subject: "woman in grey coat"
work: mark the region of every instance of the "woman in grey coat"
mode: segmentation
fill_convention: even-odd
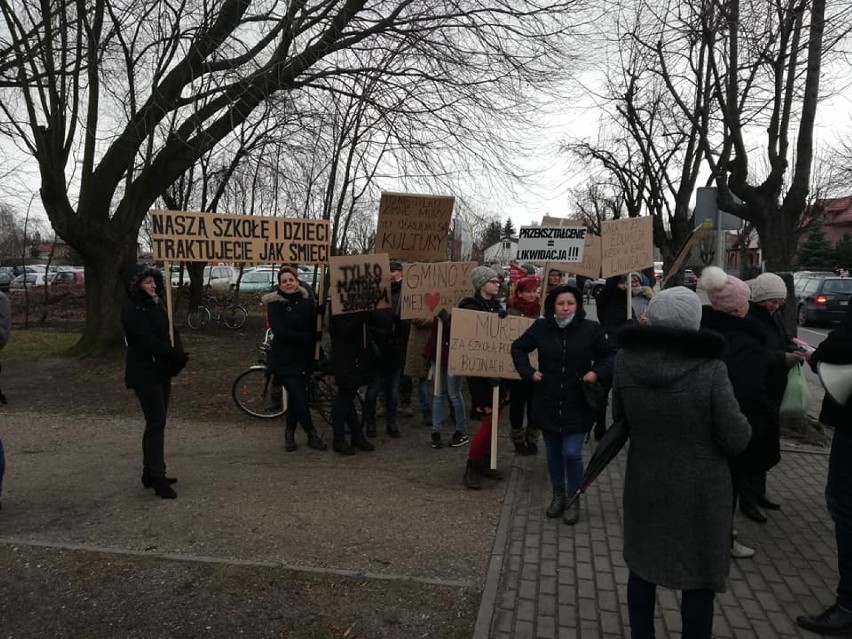
[[[684,638],[711,638],[714,594],[725,590],[732,526],[732,488],[728,459],[744,450],[751,437],[750,424],[740,411],[721,357],[725,342],[717,335],[699,331],[701,305],[697,295],[682,286],[657,293],[647,308],[648,326],[624,328],[619,337],[622,348],[615,361],[613,418],[625,418],[631,433],[624,488],[624,558],[630,570],[628,585],[628,607],[633,638],[653,637],[655,590],[657,585],[683,591],[681,611]]]

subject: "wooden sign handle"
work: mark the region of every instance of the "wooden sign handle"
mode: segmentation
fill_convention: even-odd
[[[493,388],[492,399],[492,411],[491,434],[491,444],[490,467],[493,471],[497,466],[497,439],[499,416],[499,396],[500,390],[499,384]]]
[[[443,323],[439,317],[437,327],[437,339],[435,363],[434,384],[433,397],[440,398],[442,393],[441,380],[441,365],[443,334]]]
[[[166,306],[169,328],[170,345],[174,347],[175,342],[174,327],[173,304],[172,298],[170,261],[166,261],[164,262],[166,297]]]

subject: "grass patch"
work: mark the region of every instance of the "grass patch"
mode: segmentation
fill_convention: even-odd
[[[66,352],[81,338],[79,333],[52,329],[40,329],[31,328],[14,330],[7,345],[2,352],[4,361],[38,360],[44,358],[65,356]]]

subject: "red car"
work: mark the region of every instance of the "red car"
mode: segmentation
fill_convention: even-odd
[[[84,271],[80,270],[65,270],[51,273],[48,276],[49,285],[53,287],[56,286],[82,286],[85,280]]]

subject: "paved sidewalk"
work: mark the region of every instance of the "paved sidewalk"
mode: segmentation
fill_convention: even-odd
[[[543,516],[551,495],[543,455],[515,458],[474,634],[475,639],[503,639],[589,637],[630,637],[625,593],[628,571],[622,556],[622,525],[621,500],[626,451],[622,452],[583,499],[581,523],[573,527]],[[810,452],[787,448],[782,453],[783,460],[769,475],[769,494],[784,504],[781,512],[769,512],[770,522],[761,526],[738,516],[736,523],[740,541],[757,549],[756,558],[732,561],[727,592],[716,599],[715,636],[742,639],[753,637],[816,637],[797,628],[794,617],[804,612],[815,612],[832,603],[837,578],[833,528],[824,505],[823,491],[828,463],[827,452]],[[658,588],[657,637],[680,637],[678,593]],[[584,458],[589,459],[594,443],[585,445]]]

